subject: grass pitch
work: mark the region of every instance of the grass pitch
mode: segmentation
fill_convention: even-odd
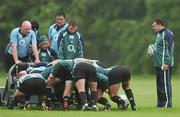
[[[180,92],[179,94],[180,86],[180,80],[178,74],[176,77],[176,75],[172,77],[173,98],[173,108],[156,108],[156,93],[155,76],[151,75],[143,75],[139,76],[132,76],[132,79],[131,86],[134,93],[136,102],[137,104],[138,110],[134,112],[129,107],[127,111],[122,111],[117,109],[116,105],[112,102],[110,101],[112,105],[112,110],[108,112],[103,112],[102,109],[102,105],[97,105],[101,108],[99,112],[93,112],[89,111],[85,112],[79,111],[57,111],[59,110],[54,111],[50,111],[30,110],[25,111],[21,110],[13,109],[14,110],[9,110],[4,107],[0,107],[0,117],[51,117],[121,117],[171,117],[180,117]],[[5,74],[0,73],[0,84],[1,86],[5,84]],[[121,89],[120,94],[124,93]]]

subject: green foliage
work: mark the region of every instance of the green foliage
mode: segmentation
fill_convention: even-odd
[[[83,34],[85,41],[85,50],[86,52],[85,57],[93,59],[98,59],[108,65],[124,65],[130,68],[133,73],[152,73],[153,67],[152,57],[148,56],[146,52],[147,48],[149,44],[154,42],[155,34],[152,33],[151,27],[152,19],[156,17],[162,18],[166,23],[168,28],[169,28],[174,32],[176,44],[175,47],[175,62],[177,63],[175,67],[177,72],[180,65],[177,61],[180,59],[180,55],[178,53],[180,41],[178,39],[180,36],[179,30],[180,20],[179,22],[180,16],[177,12],[180,12],[179,4],[180,6],[180,0],[164,0],[162,3],[162,0],[102,0],[60,0],[42,0],[38,1],[26,0],[16,0],[16,2],[12,2],[11,0],[1,0],[0,14],[0,30],[1,40],[0,47],[6,48],[4,47],[9,40],[9,34],[12,29],[16,27],[24,20],[36,20],[40,22],[40,30],[41,34],[48,34],[48,29],[50,25],[54,23],[55,19],[55,15],[58,10],[62,8],[65,12],[67,17],[67,23],[71,20],[76,20],[79,24],[79,31]]]

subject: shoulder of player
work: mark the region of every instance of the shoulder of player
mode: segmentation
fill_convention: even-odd
[[[76,34],[80,36],[81,36],[81,33],[78,31],[76,31]]]
[[[55,25],[57,24],[52,24],[49,28],[49,30],[55,29]]]
[[[20,29],[19,27],[15,28],[10,32],[13,33],[18,33]]]

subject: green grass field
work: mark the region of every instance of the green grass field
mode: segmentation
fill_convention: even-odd
[[[3,72],[0,72],[0,86],[4,86],[5,85],[6,77],[7,79],[7,74]]]
[[[119,117],[117,116],[126,117],[180,117],[180,92],[179,94],[180,86],[180,81],[179,76],[174,76],[172,77],[173,95],[173,108],[166,108],[168,109],[162,108],[157,108],[155,107],[156,103],[156,96],[155,77],[152,75],[142,75],[140,76],[132,76],[132,81],[131,85],[134,92],[135,98],[138,108],[138,110],[134,112],[129,107],[127,111],[122,111],[115,109],[117,108],[115,104],[113,102],[112,105],[112,110],[109,112],[105,112],[101,111],[97,112],[93,112],[87,111],[88,112],[76,111],[49,111],[31,110],[27,110],[27,111],[12,109],[14,110],[7,110],[6,108],[2,107],[0,109],[0,117],[23,117],[21,116],[30,117],[79,117]],[[0,76],[0,86],[4,85],[5,81],[5,77],[6,75],[1,73]],[[125,93],[122,91],[121,89],[121,93]],[[99,105],[101,109],[103,107]]]

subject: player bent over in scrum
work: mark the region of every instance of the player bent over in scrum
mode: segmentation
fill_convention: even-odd
[[[43,76],[37,73],[30,73],[32,74],[27,74],[23,75],[19,78],[17,83],[18,89],[17,88],[14,94],[14,100],[15,104],[17,104],[20,109],[26,109],[28,104],[26,100],[26,96],[33,95],[38,95],[40,97],[42,104],[42,106],[43,110],[47,110],[49,108],[47,107],[46,106],[46,80],[42,77]],[[21,71],[24,72],[26,71]],[[20,74],[22,74],[21,72]]]
[[[82,104],[82,110],[88,110],[89,108],[89,106],[87,102],[87,96],[85,92],[85,87],[86,83],[88,83],[91,91],[91,97],[92,109],[96,111],[98,110],[97,105],[96,107],[97,95],[97,88],[96,73],[96,69],[90,64],[85,63],[81,62],[79,62],[72,60],[60,60],[54,67],[54,68],[51,75],[48,79],[49,80],[53,79],[54,76],[56,72],[63,68],[67,70],[70,70],[71,74],[73,77],[74,82],[79,94],[80,99]]]
[[[97,84],[96,71],[95,67],[90,64],[82,62],[81,62],[77,64],[74,70],[74,75],[73,73],[74,77],[75,85],[78,91],[79,95],[79,96],[81,100],[82,106],[83,104],[82,110],[88,110],[87,96],[85,92],[85,86],[87,82],[90,88],[91,94],[91,107],[94,111],[98,111],[98,108],[96,104],[97,100]]]
[[[44,70],[47,71],[43,73],[47,73],[42,75],[46,77],[47,77],[48,74],[48,85],[54,87],[54,89],[56,93],[56,94],[58,97],[58,98],[60,102],[62,97],[63,99],[64,106],[63,104],[64,111],[65,110],[69,110],[69,100],[73,86],[73,79],[69,69],[65,64],[71,64],[67,62],[58,61],[60,62],[55,62],[58,64],[54,64],[56,65],[49,67],[51,68]],[[54,85],[58,85],[58,87],[56,86],[55,88]],[[62,88],[60,91],[59,88]],[[61,91],[62,90],[64,91]]]
[[[97,73],[98,89],[98,103],[105,105],[105,108],[103,109],[107,110],[111,107],[107,99],[103,97],[103,93],[108,89],[108,93],[110,97],[113,102],[117,103],[119,109],[125,110],[128,108],[128,104],[126,104],[126,102],[118,96],[118,92],[120,88],[121,82],[122,84],[123,90],[124,90],[129,101],[131,105],[131,107],[133,111],[137,110],[137,108],[134,99],[133,93],[129,86],[130,86],[130,72],[127,68],[121,67],[117,67],[104,68],[105,65],[100,62],[96,60],[93,60],[81,58],[78,58],[74,60],[82,61],[93,64],[96,68]]]
[[[110,97],[113,102],[117,103],[119,109],[126,110],[128,106],[121,98],[118,94],[120,87],[121,83],[124,90],[129,101],[131,105],[131,109],[134,111],[138,110],[137,109],[134,98],[133,93],[130,87],[130,72],[127,68],[123,67],[119,67],[115,66],[117,67],[112,67],[104,69],[104,76],[105,74],[108,78],[109,84],[108,89],[108,93]],[[98,102],[104,105],[105,105],[105,109],[109,104],[106,98],[103,97],[103,92],[104,94],[105,89],[101,83],[99,83],[98,86]]]

